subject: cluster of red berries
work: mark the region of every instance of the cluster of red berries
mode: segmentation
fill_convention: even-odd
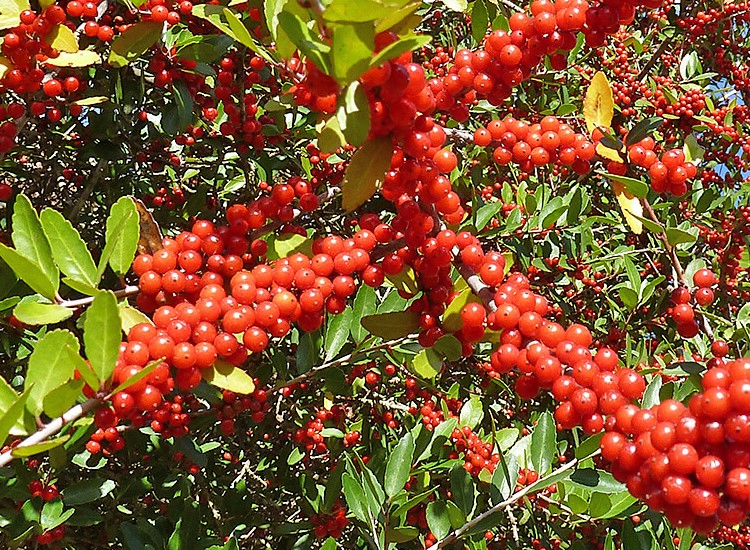
[[[340,425],[344,417],[344,411],[342,407],[338,406],[334,406],[330,409],[321,408],[318,411],[315,418],[310,420],[306,423],[305,427],[297,429],[292,438],[294,442],[305,450],[308,454],[315,452],[323,454],[327,453],[328,449],[324,437],[321,432],[326,427],[324,422],[328,422],[336,426]]]
[[[60,498],[60,494],[57,487],[54,483],[46,485],[40,480],[36,479],[30,482],[28,488],[32,497],[39,497],[45,502],[49,502]],[[60,541],[65,535],[66,530],[65,525],[61,525],[40,534],[36,538],[36,542],[40,545],[48,545]]]
[[[682,337],[691,338],[698,334],[699,328],[694,307],[689,303],[693,298],[699,306],[708,306],[714,301],[714,292],[711,288],[717,281],[714,273],[710,270],[705,268],[696,271],[693,277],[693,282],[697,288],[692,294],[688,289],[681,287],[674,290],[672,294],[672,299],[673,305],[671,309],[671,316],[677,326],[677,331]]]
[[[590,172],[590,161],[596,153],[595,146],[585,135],[577,133],[568,125],[559,121],[558,117],[546,116],[539,123],[531,124],[509,117],[503,120],[494,120],[485,127],[481,127],[475,130],[473,139],[475,144],[482,147],[489,146],[494,147],[493,159],[502,166],[515,161],[524,172],[531,172],[535,167],[557,163],[571,167],[578,175]]]
[[[457,453],[464,453],[464,469],[474,476],[478,476],[482,470],[487,470],[492,474],[495,470],[497,465],[500,461],[501,457],[499,453],[493,452],[494,444],[491,442],[484,442],[468,425],[463,427],[454,429],[451,435],[451,439],[454,444]]]
[[[329,513],[325,514],[316,514],[311,516],[310,520],[313,525],[313,530],[316,538],[321,539],[331,537],[335,539],[340,538],[349,522],[347,518],[347,509],[341,503],[336,502]]]
[[[703,391],[693,396],[688,407],[674,400],[667,400],[648,409],[641,409],[634,405],[623,406],[614,416],[615,421],[601,440],[602,456],[612,463],[612,473],[619,480],[626,483],[630,492],[654,509],[664,512],[671,523],[677,527],[689,526],[700,532],[709,532],[719,524],[735,525],[745,520],[750,496],[750,456],[748,449],[750,433],[750,360],[725,361],[719,357],[702,378]]]
[[[252,393],[245,395],[240,395],[225,389],[222,393],[222,403],[217,406],[217,418],[220,422],[220,428],[223,433],[228,436],[233,434],[235,430],[235,419],[238,414],[242,412],[249,411],[251,420],[257,424],[263,421],[271,406],[268,400],[268,393],[266,388],[261,385],[260,380],[254,378],[255,389]]]
[[[658,193],[664,193],[668,192],[676,196],[682,196],[686,194],[688,189],[687,184],[688,180],[696,176],[697,170],[695,164],[686,160],[685,154],[682,149],[671,149],[664,152],[660,160],[654,150],[655,142],[652,138],[648,137],[628,147],[628,159],[631,164],[648,170],[651,181],[651,188]]]

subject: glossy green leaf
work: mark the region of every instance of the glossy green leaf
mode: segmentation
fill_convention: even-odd
[[[255,390],[255,386],[252,377],[240,368],[224,361],[218,360],[213,366],[201,370],[201,374],[206,382],[219,388],[242,394],[250,394]]]
[[[359,23],[375,21],[388,15],[394,8],[386,3],[375,0],[333,0],[326,9],[323,15],[325,20],[329,22],[340,23],[346,22],[351,23]]]
[[[19,423],[23,416],[26,409],[26,405],[30,395],[30,388],[24,391],[21,395],[16,398],[14,402],[7,407],[0,418],[0,444],[4,443],[8,436]]]
[[[427,35],[408,35],[392,43],[376,54],[372,59],[370,63],[370,67],[377,67],[390,60],[395,58],[408,51],[414,51],[425,46],[430,43],[431,37]]]
[[[451,522],[446,502],[443,500],[436,500],[428,504],[426,510],[426,517],[428,525],[434,536],[439,540],[443,538],[449,534],[451,530]]]
[[[342,134],[345,138],[346,142],[354,146],[360,146],[365,143],[370,131],[370,110],[369,101],[363,87],[356,81],[350,84],[346,89],[342,98],[342,103],[336,113],[336,117]]]
[[[443,364],[442,358],[432,349],[427,348],[420,351],[412,360],[410,366],[414,373],[423,378],[430,379],[434,378],[442,370]]]
[[[384,178],[390,166],[393,148],[391,138],[385,137],[372,139],[359,148],[353,156],[346,171],[342,185],[342,192],[343,198],[342,205],[345,210],[349,212],[360,206],[372,197],[382,184]]]
[[[60,352],[67,346],[77,350],[79,346],[78,341],[70,331],[64,330],[55,330],[46,334],[37,342],[29,359],[27,374],[24,383],[24,389],[31,389],[27,409],[36,416],[42,412],[44,399],[51,391],[71,379],[74,373],[74,366],[66,354]]]
[[[109,64],[113,67],[120,68],[125,66],[139,58],[144,54],[161,39],[163,26],[162,24],[155,21],[143,21],[134,24],[116,38],[112,43],[108,60]]]
[[[93,478],[76,483],[65,488],[61,491],[62,501],[69,506],[78,506],[99,500],[112,492],[116,487],[116,482],[110,479]]]
[[[366,501],[363,487],[358,480],[348,473],[344,473],[342,477],[342,489],[349,509],[359,520],[369,524],[369,513],[366,507]]]
[[[140,230],[139,225],[139,218],[134,201],[129,197],[122,197],[112,205],[106,225],[106,243],[112,242],[111,253],[108,260],[109,265],[116,274],[123,275],[129,270],[134,258],[137,248]]]
[[[81,394],[84,384],[84,380],[71,380],[54,389],[45,396],[43,400],[43,408],[44,412],[48,417],[53,418],[60,416],[72,407],[76,403],[77,399]]]
[[[17,252],[39,267],[48,279],[55,282],[59,280],[59,271],[54,262],[51,249],[38,215],[28,198],[21,193],[16,199],[12,219],[12,241]],[[57,290],[57,284],[54,289]]]
[[[65,443],[70,437],[68,434],[54,439],[28,446],[20,445],[12,449],[11,454],[15,457],[27,457],[46,452]]]
[[[414,439],[411,433],[407,432],[399,441],[399,442],[393,450],[389,458],[386,466],[384,486],[385,492],[389,497],[393,497],[401,491],[408,480],[410,476],[413,457],[415,449],[415,444]]]
[[[484,412],[481,400],[478,396],[473,396],[472,398],[465,402],[460,411],[460,419],[459,421],[461,426],[467,426],[472,429],[475,429],[480,423],[484,417]]]
[[[73,315],[73,310],[63,306],[55,304],[47,304],[38,302],[26,301],[22,301],[14,308],[13,315],[20,321],[28,325],[34,325],[57,324],[69,318]]]
[[[419,331],[419,315],[414,312],[408,310],[364,316],[361,320],[361,325],[371,334],[387,340],[395,339],[404,337]]]
[[[375,313],[377,296],[375,290],[368,285],[361,285],[355,297],[352,307],[352,321],[350,327],[352,337],[357,344],[361,343],[367,337],[367,331],[361,323],[362,318]]]
[[[623,184],[626,190],[635,197],[643,198],[648,195],[649,185],[645,182],[641,180],[609,173],[604,173],[604,176],[613,181],[615,181]]]
[[[127,334],[132,327],[142,323],[153,324],[150,318],[139,310],[127,304],[127,302],[120,302],[118,305],[120,313],[121,324],[122,332]]]
[[[286,257],[294,253],[302,253],[312,257],[312,240],[304,236],[293,233],[285,233],[277,236],[270,236],[268,242],[269,248],[267,256],[269,260]]]
[[[0,256],[19,277],[25,283],[34,291],[51,300],[54,300],[59,284],[58,280],[50,277],[36,264],[19,253],[15,250],[0,243]]]
[[[83,325],[84,329],[83,339],[87,358],[91,365],[92,370],[101,382],[108,380],[113,373],[119,352],[119,347],[122,340],[121,323],[117,301],[113,293],[107,290],[96,296],[86,312]]]
[[[89,387],[97,391],[101,388],[101,384],[89,365],[80,355],[77,340],[75,347],[67,346],[60,352],[73,364],[74,372],[78,371],[83,379]]]
[[[451,490],[453,494],[453,499],[466,517],[470,517],[474,509],[477,492],[473,478],[466,470],[463,466],[456,466],[451,471],[450,479],[451,485]]]
[[[351,325],[353,320],[353,313],[351,308],[347,306],[342,313],[330,316],[324,340],[325,358],[326,361],[333,359],[339,352],[346,343],[348,339]]]
[[[531,461],[536,471],[541,475],[546,474],[551,467],[553,460],[556,456],[556,433],[555,422],[552,414],[546,411],[539,418],[532,434],[531,443]]]
[[[481,299],[474,294],[469,288],[465,288],[447,306],[443,315],[442,325],[447,332],[456,332],[462,328],[463,324],[461,313],[462,309],[469,303],[482,303]]]
[[[110,211],[110,214],[107,220],[107,233],[113,237],[107,239],[98,263],[97,275],[100,279],[116,250],[121,249],[118,239],[121,234],[125,233],[132,234],[134,225],[139,234],[139,217],[135,209],[135,205],[130,198],[123,198],[129,200],[133,205],[132,209],[128,208],[126,203],[121,198],[116,205],[122,201],[124,205]]]
[[[317,67],[327,74],[331,74],[330,59],[330,55],[331,47],[318,39],[307,26],[302,19],[298,16],[285,10],[278,14],[278,20],[281,27],[292,42],[303,55],[311,59]]]
[[[96,287],[98,283],[97,270],[92,257],[86,245],[78,232],[64,216],[55,210],[46,207],[41,213],[41,225],[49,242],[54,259],[61,272],[71,279]]]
[[[333,75],[342,85],[346,85],[357,80],[369,68],[374,48],[374,42],[375,30],[372,23],[350,23],[339,25],[333,25],[333,38],[331,51]]]

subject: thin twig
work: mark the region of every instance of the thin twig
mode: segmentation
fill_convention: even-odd
[[[94,299],[94,297],[88,297],[75,300],[57,300],[58,304],[67,308],[76,309],[90,304]],[[120,298],[129,297],[137,294],[141,291],[138,286],[128,285],[123,289],[114,291],[115,298]]]
[[[575,467],[578,463],[578,459],[574,459],[564,465],[538,481],[534,484],[530,485],[489,509],[485,512],[468,522],[428,548],[427,550],[439,550],[446,547],[459,539],[465,534],[486,519],[527,496],[529,494],[537,490],[536,487],[541,487],[547,480]]]

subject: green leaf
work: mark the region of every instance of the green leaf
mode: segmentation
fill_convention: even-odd
[[[531,461],[536,471],[541,475],[547,473],[551,466],[556,453],[556,433],[555,422],[550,411],[545,411],[539,418],[532,434],[531,443]]]
[[[609,179],[623,184],[626,190],[635,197],[643,198],[648,195],[649,185],[641,180],[609,173],[602,174]]]
[[[369,101],[363,88],[356,80],[347,87],[345,92],[342,97],[342,103],[335,115],[346,142],[354,146],[360,146],[365,143],[369,134],[370,126],[370,112]]]
[[[337,548],[337,544],[336,540],[332,537],[328,537],[325,541],[320,547],[320,550],[334,550]]]
[[[122,275],[128,272],[135,256],[140,233],[139,219],[134,200],[128,196],[119,198],[112,206],[106,224],[106,244],[112,242],[111,254],[107,260],[115,274]]]
[[[62,273],[74,280],[96,287],[98,283],[97,270],[92,257],[86,245],[78,232],[64,216],[55,210],[46,207],[41,213],[41,225],[49,242],[54,259]]]
[[[365,505],[366,501],[363,487],[358,480],[348,473],[344,473],[342,477],[342,486],[344,495],[348,505],[349,510],[359,519],[363,522],[369,524],[369,513]]]
[[[392,153],[392,142],[390,137],[382,137],[368,141],[354,154],[346,171],[342,185],[342,192],[343,198],[342,205],[346,211],[350,212],[369,200],[381,185],[391,163]]]
[[[19,252],[0,243],[0,256],[16,274],[34,291],[51,300],[54,300],[59,284],[59,280],[48,276],[39,266],[19,253]]]
[[[447,306],[443,315],[442,325],[445,331],[450,332],[456,332],[462,328],[463,324],[461,313],[462,309],[470,302],[482,304],[481,299],[474,294],[469,288],[465,288]]]
[[[419,286],[416,281],[416,277],[412,268],[406,265],[399,274],[391,275],[387,275],[386,278],[397,289],[410,294],[417,294],[420,290]]]
[[[462,346],[459,340],[452,334],[445,334],[436,341],[432,348],[435,352],[443,358],[449,361],[457,361],[462,355]]]
[[[326,351],[325,360],[327,361],[335,357],[346,343],[348,339],[350,329],[353,319],[353,313],[351,308],[347,306],[342,313],[332,316],[329,322],[325,336],[325,340],[324,347]]]
[[[443,364],[442,358],[432,349],[422,349],[412,360],[410,366],[413,371],[418,375],[426,379],[432,379],[442,370]]]
[[[267,257],[269,260],[283,258],[295,253],[299,252],[312,257],[312,241],[307,237],[293,233],[285,233],[283,234],[269,237],[268,242],[269,247]]]
[[[685,138],[683,149],[686,160],[697,165],[702,161],[706,150],[699,144],[697,138],[692,133]]]
[[[25,195],[21,194],[17,197],[12,218],[12,241],[17,252],[39,267],[49,280],[55,282],[55,291],[58,287],[59,271],[54,262],[51,249],[39,218],[30,201]]]
[[[472,429],[476,428],[482,420],[484,416],[484,412],[481,400],[478,396],[474,396],[466,402],[465,402],[460,411],[460,426],[467,426]]]
[[[190,15],[204,19],[209,22],[221,31],[268,61],[274,61],[272,57],[262,48],[257,43],[253,38],[247,28],[232,10],[224,6],[202,4],[204,5],[195,5]]]
[[[116,68],[120,68],[125,66],[139,58],[161,39],[163,25],[155,21],[143,21],[134,24],[116,38],[112,43],[108,61],[111,66]]]
[[[107,220],[107,233],[112,238],[107,239],[98,264],[97,274],[99,280],[117,249],[122,250],[118,239],[123,233],[127,233],[126,239],[130,239],[133,231],[134,225],[139,236],[139,217],[135,209],[135,205],[130,198],[125,197],[125,200],[129,200],[133,206],[132,210],[124,203],[115,209],[114,204]],[[121,199],[115,204],[120,204]],[[119,261],[115,262],[119,265]]]
[[[318,147],[323,153],[333,153],[338,149],[346,145],[347,140],[342,131],[340,120],[336,114],[332,114],[328,119],[323,120],[316,126]],[[340,106],[338,110],[343,110]]]
[[[72,407],[76,402],[82,391],[84,384],[84,380],[70,380],[51,391],[43,398],[43,409],[45,414],[51,418],[56,418],[60,416]]]
[[[647,409],[661,402],[660,393],[663,384],[661,376],[655,376],[647,386],[642,399],[641,404],[641,409]]]
[[[386,467],[384,486],[386,494],[392,498],[401,491],[408,480],[410,476],[415,444],[413,436],[411,432],[407,432],[399,441],[388,460]]]
[[[125,390],[139,381],[149,376],[157,366],[165,361],[162,359],[157,359],[144,367],[138,372],[136,374],[125,380],[110,392],[110,396]]]
[[[692,234],[687,231],[674,227],[669,227],[666,229],[666,233],[669,243],[673,246],[684,243],[693,243],[697,241],[697,236]]]
[[[331,74],[331,69],[329,61],[329,56],[331,49],[328,45],[320,41],[310,30],[300,17],[287,11],[282,11],[278,16],[278,20],[281,27],[292,42],[303,55],[307,57],[323,72],[327,74]]]
[[[468,8],[468,0],[442,0],[442,2],[445,6],[454,11],[461,12],[466,12]]]
[[[351,326],[351,334],[356,344],[360,344],[367,337],[367,332],[361,322],[364,317],[375,313],[377,296],[375,290],[368,285],[361,285],[355,297],[352,307],[353,312]]]
[[[28,325],[34,325],[57,324],[69,318],[73,315],[73,310],[57,304],[48,304],[30,301],[22,301],[14,307],[13,315],[20,321]]]
[[[426,517],[428,525],[433,534],[438,540],[442,539],[450,533],[451,529],[451,523],[447,505],[444,500],[436,500],[428,504],[426,510]]]
[[[11,455],[15,457],[28,457],[48,451],[65,443],[70,437],[70,435],[65,435],[54,439],[32,445],[20,445],[12,449]]]
[[[419,330],[419,314],[407,310],[366,316],[361,319],[361,325],[371,334],[387,340],[402,338]]]
[[[697,51],[690,51],[685,54],[680,63],[680,74],[683,80],[688,80],[702,73],[703,71]]]
[[[323,16],[325,21],[339,23],[345,22],[358,23],[376,21],[388,15],[394,8],[376,0],[333,0],[324,11]]]
[[[485,228],[492,219],[496,217],[498,213],[502,210],[503,205],[503,201],[496,201],[485,204],[477,210],[475,219],[474,226],[477,231],[480,231]]]
[[[44,398],[54,389],[71,379],[74,373],[74,366],[66,354],[61,353],[65,346],[75,349],[79,348],[79,342],[69,330],[57,330],[45,334],[37,343],[29,359],[27,374],[23,385],[26,390],[31,389],[27,408],[34,415],[38,415],[42,412]]]
[[[0,30],[8,29],[20,25],[20,13],[31,8],[28,0],[0,0]]]
[[[489,24],[489,14],[484,0],[475,0],[473,5],[471,17],[471,24],[472,36],[477,44],[481,44],[488,30]]]
[[[87,357],[91,365],[92,370],[101,382],[108,380],[113,373],[119,352],[119,347],[122,340],[120,316],[116,298],[111,291],[105,291],[96,296],[86,313],[83,325],[84,329],[83,338]]]
[[[432,37],[427,35],[415,35],[411,34],[401,38],[395,42],[390,44],[374,56],[370,62],[370,67],[377,67],[392,59],[397,57],[406,52],[419,49],[430,43]]]
[[[510,454],[503,457],[503,462],[497,466],[491,480],[493,487],[497,490],[498,502],[506,499],[511,495],[515,488],[517,483],[519,468],[518,460],[514,455]]]
[[[374,47],[375,30],[371,22],[364,23],[349,23],[341,25],[332,25],[333,37],[331,50],[333,75],[340,84],[345,85],[355,81],[369,69]]]
[[[127,302],[123,301],[118,304],[120,315],[122,332],[127,334],[132,327],[141,323],[153,324],[148,316],[137,309],[127,304]]]
[[[628,133],[625,142],[627,146],[633,145],[641,141],[647,137],[663,123],[663,118],[659,117],[652,117],[643,120],[636,124]]]
[[[72,364],[75,372],[76,370],[80,373],[83,380],[93,389],[97,391],[101,388],[101,384],[86,361],[80,356],[79,351],[78,342],[76,341],[75,348],[66,345],[62,352]]]
[[[65,488],[61,491],[62,501],[69,506],[78,506],[92,502],[104,497],[111,493],[116,487],[115,481],[108,479],[93,478],[76,483]]]
[[[242,394],[250,394],[256,389],[252,378],[242,369],[222,360],[218,360],[214,365],[201,371],[203,378],[206,382],[219,388]]]
[[[451,490],[453,494],[453,499],[466,517],[470,517],[474,509],[475,501],[477,493],[473,478],[462,465],[452,468],[450,477],[451,485]]]
[[[5,411],[0,418],[0,443],[4,443],[10,433],[17,425],[19,421],[23,417],[26,405],[30,395],[30,390],[33,388],[27,388]]]

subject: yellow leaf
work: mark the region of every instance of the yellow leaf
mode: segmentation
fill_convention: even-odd
[[[61,51],[57,57],[48,59],[44,62],[47,65],[59,67],[84,67],[101,63],[101,58],[98,53],[90,50],[79,50],[75,52],[69,52]]]
[[[600,142],[596,147],[596,151],[598,155],[609,160],[621,163],[623,162],[623,157],[615,150],[606,146]],[[623,148],[623,153],[625,152]]]
[[[109,101],[109,98],[105,96],[91,96],[74,102],[75,104],[83,106],[97,105],[105,102]]]
[[[624,184],[617,182],[612,182],[613,188],[616,195],[618,202],[628,225],[635,234],[641,234],[643,230],[643,223],[636,217],[642,217],[643,213],[643,209],[639,199],[625,190]]]
[[[206,382],[220,388],[244,395],[254,392],[255,386],[252,378],[242,369],[222,360],[218,360],[213,366],[201,370],[201,374]]]
[[[0,79],[2,79],[8,71],[12,69],[13,65],[11,63],[6,57],[0,56]]]
[[[30,5],[28,0],[0,0],[0,30],[11,28],[20,25],[20,13],[25,10],[30,9]]]
[[[593,131],[596,127],[610,127],[614,113],[614,106],[613,93],[605,75],[601,72],[597,72],[593,78],[586,93],[583,106],[584,116],[589,132]]]
[[[66,26],[61,24],[54,27],[44,39],[50,46],[62,52],[75,53],[79,51],[78,41],[74,33]]]

